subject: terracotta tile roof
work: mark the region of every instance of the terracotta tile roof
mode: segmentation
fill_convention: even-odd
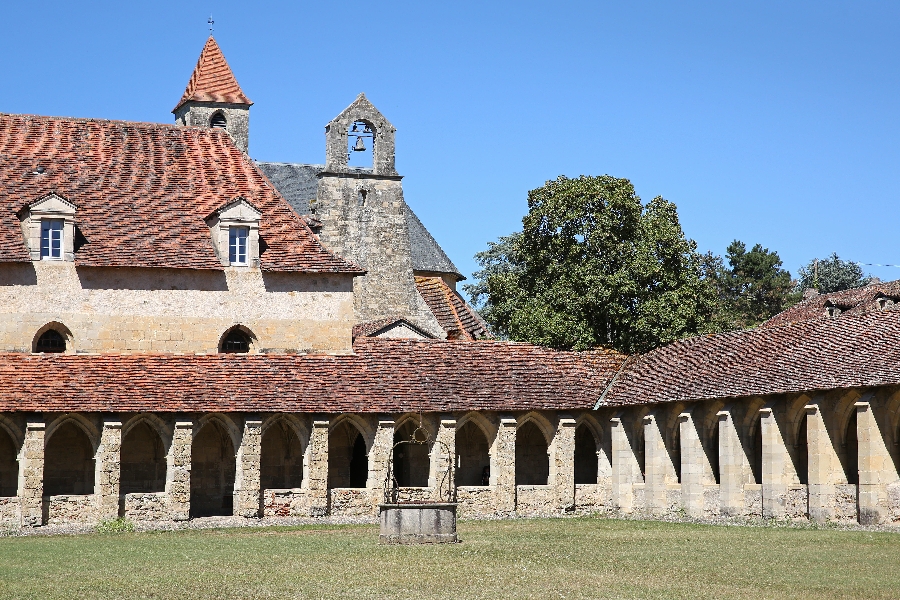
[[[236,197],[242,197],[261,210],[260,235],[264,243],[260,268],[271,271],[362,272],[357,266],[329,253],[252,162],[236,148],[224,130],[128,122],[0,114],[0,262],[29,262],[18,213],[24,207],[52,191],[76,205],[75,224],[84,240],[76,240],[75,261],[80,266],[221,269],[204,217]]]
[[[425,301],[443,329],[447,332],[449,338],[463,339],[470,341],[490,337],[489,329],[479,315],[471,308],[459,294],[453,290],[439,277],[415,277],[415,283],[419,293]]]
[[[893,305],[895,301],[900,301],[900,280],[888,282],[881,282],[858,288],[813,296],[778,314],[759,326],[764,327],[776,326],[794,322],[817,318],[824,318],[826,314],[826,307],[832,306],[840,309],[842,315],[861,314],[882,309],[877,300],[882,297],[889,299],[889,305]]]
[[[224,56],[214,38],[210,36],[205,45],[182,97],[172,112],[176,112],[183,104],[190,101],[211,102],[251,105],[253,104],[242,91]]]
[[[480,342],[359,338],[354,347],[357,354],[338,356],[275,355],[60,355],[0,354],[0,411],[128,411],[189,412],[196,411],[381,412],[481,410],[590,409],[625,357],[612,351],[580,353],[559,352],[526,344],[484,341]]]
[[[417,332],[424,338],[432,338],[434,337],[410,321],[400,316],[394,316],[364,323],[355,324],[352,330],[353,339],[360,337],[375,337],[386,328],[394,325],[403,324]]]
[[[785,325],[686,339],[629,359],[626,367],[606,394],[603,405],[640,404],[804,392],[833,389],[900,384],[900,347],[893,342],[900,337],[900,311],[882,311],[863,314],[806,320]]]

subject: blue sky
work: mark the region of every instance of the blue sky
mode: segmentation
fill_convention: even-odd
[[[324,125],[363,91],[397,127],[397,168],[404,177],[406,199],[466,276],[476,268],[472,256],[491,240],[520,228],[528,191],[559,175],[607,174],[630,179],[645,202],[658,194],[677,204],[685,232],[703,249],[720,253],[735,238],[777,250],[792,274],[810,259],[834,253],[860,262],[900,264],[896,235],[900,186],[900,68],[900,4],[861,2],[646,3],[642,2],[341,2],[187,2],[121,3],[9,3],[0,26],[0,112],[10,112],[168,122],[207,36],[206,18],[213,14],[216,37],[246,94],[252,99],[250,155],[261,160],[321,163],[324,156]],[[883,279],[900,278],[900,268],[865,268]]]

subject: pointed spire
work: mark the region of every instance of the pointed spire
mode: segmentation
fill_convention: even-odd
[[[174,113],[184,104],[189,101],[204,102],[216,102],[236,104],[252,105],[251,101],[245,96],[218,45],[211,35],[206,42],[186,89],[180,101],[172,112]]]

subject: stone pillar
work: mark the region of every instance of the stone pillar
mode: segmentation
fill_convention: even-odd
[[[102,427],[100,443],[95,456],[95,515],[98,520],[107,520],[117,518],[119,513],[120,472],[121,436],[122,423],[118,420],[104,419]]]
[[[508,416],[501,417],[494,448],[491,458],[490,479],[495,491],[495,504],[497,512],[510,513],[516,510],[515,448],[517,425],[515,418]]]
[[[668,477],[672,470],[671,460],[666,449],[664,435],[660,428],[656,414],[651,414],[643,417],[644,444],[645,454],[645,501],[648,512],[655,515],[663,514],[667,507],[666,490]]]
[[[839,459],[826,426],[818,401],[805,406],[807,421],[808,471],[808,507],[810,519],[817,522],[825,522],[834,518],[834,503],[836,488],[836,472],[841,470]]]
[[[250,518],[259,516],[261,507],[260,485],[261,435],[261,420],[255,419],[245,419],[242,437],[236,459],[236,471],[233,508],[233,515]]]
[[[551,467],[551,483],[554,487],[556,498],[556,508],[567,510],[574,510],[575,502],[575,472],[574,465],[576,420],[567,415],[561,415],[559,419],[553,442],[553,450]]]
[[[702,439],[691,412],[684,412],[679,415],[679,428],[681,471],[682,497],[683,506],[688,514],[693,517],[699,517],[703,515],[704,509],[704,491],[706,482],[711,478],[711,469],[702,443]]]
[[[777,518],[785,515],[785,507],[788,485],[796,479],[796,471],[788,451],[783,432],[783,423],[779,422],[778,414],[772,406],[768,405],[760,409],[760,422],[762,442],[762,474],[763,516],[767,518]]]
[[[384,416],[379,419],[373,444],[369,454],[369,474],[367,486],[371,491],[373,510],[377,509],[377,504],[384,502],[384,492],[386,483],[389,455],[392,450],[396,423],[392,416]]]
[[[633,447],[631,438],[626,430],[630,423],[622,418],[620,414],[610,419],[611,428],[610,429],[612,452],[612,502],[614,507],[624,513],[631,513],[634,508],[634,484],[643,481],[637,455]]]
[[[727,408],[718,412],[719,444],[718,449],[720,476],[720,509],[722,514],[726,516],[739,516],[744,514],[744,493],[745,473],[749,465],[741,441],[739,432],[734,421],[734,415],[731,408]]]
[[[447,499],[448,494],[455,486],[455,481],[452,481],[453,474],[452,463],[455,457],[456,418],[441,419],[436,437],[431,449],[430,462],[430,473],[428,485],[433,489],[432,495],[433,499],[438,500],[442,498]]]
[[[314,419],[308,444],[305,452],[306,474],[302,486],[306,488],[306,501],[310,517],[320,517],[327,515],[329,502],[328,486],[329,454],[328,444],[330,421],[326,419]]]
[[[21,523],[23,527],[37,527],[42,524],[43,516],[43,479],[45,448],[45,422],[41,416],[27,420],[23,446],[20,457],[19,472],[18,494],[20,505]]]
[[[173,437],[167,460],[166,492],[168,497],[170,518],[177,521],[190,519],[190,481],[192,437],[194,424],[192,420],[176,421],[173,433]]]
[[[888,498],[887,485],[900,481],[900,476],[888,449],[887,443],[888,423],[880,422],[869,402],[862,401],[855,403],[857,414],[858,458],[859,480],[858,494],[859,522],[865,524],[875,524],[885,521],[888,516]]]

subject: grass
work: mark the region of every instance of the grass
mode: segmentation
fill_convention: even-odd
[[[461,544],[434,546],[378,546],[375,526],[312,526],[291,528],[239,529],[0,539],[0,598],[163,598],[224,600],[234,598],[470,599],[481,598],[828,598],[900,598],[900,535],[891,533],[783,528],[725,527],[588,518],[460,522]]]

